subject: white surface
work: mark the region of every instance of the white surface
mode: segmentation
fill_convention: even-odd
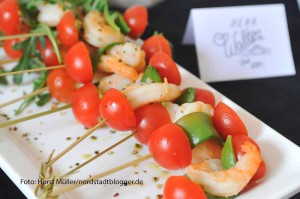
[[[0,130],[0,166],[28,198],[34,198],[33,191],[35,185],[25,185],[20,183],[20,179],[28,179],[37,180],[40,164],[45,161],[52,150],[56,149],[57,153],[65,148],[86,131],[79,123],[75,121],[70,110],[54,114],[30,121],[17,125],[18,129],[16,131],[5,128]],[[181,68],[180,70],[183,78],[182,88],[189,86],[201,87],[211,89],[216,97],[217,101],[223,101],[235,110],[244,121],[251,137],[255,139],[259,144],[268,169],[266,177],[262,183],[239,196],[238,199],[251,199],[255,198],[272,199],[286,198],[300,191],[300,149],[294,144],[266,125],[197,78]],[[159,168],[151,159],[141,164],[137,167],[127,169],[106,178],[114,179],[141,179],[145,182],[143,186],[131,186],[123,187],[116,185],[90,185],[82,187],[63,196],[61,198],[83,199],[98,198],[113,199],[115,193],[121,194],[116,198],[123,199],[145,199],[148,195],[152,198],[156,198],[157,194],[162,194],[163,190],[158,184],[163,184],[168,176],[176,174],[183,174],[183,171],[170,172]],[[89,138],[79,145],[58,162],[54,164],[54,168],[62,173],[64,173],[70,169],[69,166],[74,166],[77,162],[81,163],[85,161],[82,155],[87,154],[93,154],[96,150],[100,151],[111,145],[124,137],[127,133],[118,132],[114,134],[110,133],[108,128],[103,128],[96,131],[93,135],[99,138],[94,141]],[[114,155],[105,155],[81,170],[80,172],[72,177],[74,179],[84,179],[90,175],[96,174],[131,160],[135,159],[137,155],[131,154],[137,141],[133,138],[114,150]],[[23,90],[31,90],[30,84],[18,87],[13,86],[5,87],[0,87],[0,104],[21,94]],[[34,105],[30,107],[22,117],[27,114],[31,114],[49,109],[50,103],[47,107],[39,108],[39,111]],[[5,113],[13,118],[13,111],[17,105],[4,108],[0,110],[1,114]],[[144,155],[148,153],[148,149],[145,145],[138,155]],[[153,177],[159,177],[158,183],[153,181]],[[5,122],[4,118],[0,117],[0,122]],[[24,133],[28,133],[28,137],[23,137]],[[72,137],[70,141],[66,140],[67,137]],[[138,171],[138,175],[133,173]],[[147,173],[143,172],[145,169]]]
[[[195,43],[197,52],[198,63],[201,77],[203,81],[210,82],[247,79],[293,75],[296,74],[291,48],[287,23],[285,8],[283,4],[272,4],[268,5],[242,6],[230,7],[208,8],[192,9],[190,15],[183,41],[183,43],[190,44]]]

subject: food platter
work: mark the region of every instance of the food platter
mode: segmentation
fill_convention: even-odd
[[[34,187],[38,180],[39,166],[46,160],[53,149],[58,153],[68,146],[86,131],[75,119],[70,109],[22,123],[11,127],[0,129],[0,166],[27,198],[34,198]],[[191,86],[209,89],[214,93],[217,102],[222,101],[234,109],[245,123],[250,136],[258,143],[267,166],[267,173],[265,179],[256,186],[237,197],[238,199],[269,198],[288,198],[300,191],[300,160],[294,157],[300,157],[300,148],[227,98],[181,67],[180,71],[183,80],[181,88]],[[184,171],[168,171],[161,168],[151,159],[138,165],[119,172],[105,178],[109,180],[119,181],[119,185],[97,184],[87,185],[63,195],[60,197],[77,199],[84,198],[138,198],[142,199],[149,198],[162,198],[163,186],[168,176],[184,174]],[[54,169],[62,174],[104,149],[125,137],[128,133],[111,131],[107,126],[98,130],[64,157],[54,164]],[[149,153],[147,146],[136,145],[137,141],[132,138],[123,144],[82,169],[70,178],[75,180],[84,179],[92,175],[102,172]],[[0,87],[0,103],[4,102],[22,95],[23,91],[29,92],[31,88],[30,84],[25,84],[21,86]],[[47,110],[52,106],[58,105],[53,101],[42,107],[31,105],[20,117]],[[0,123],[7,121],[5,117],[14,118],[13,110],[19,105],[19,103],[1,109]],[[120,186],[121,180],[139,180],[144,182],[138,185]]]

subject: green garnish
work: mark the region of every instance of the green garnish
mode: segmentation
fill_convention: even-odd
[[[55,52],[57,56],[59,64],[60,63],[62,63],[62,60],[59,49],[58,44],[56,41],[54,32],[53,33],[49,26],[43,23],[41,23],[32,31],[30,32],[35,33],[42,33],[46,34],[48,38],[51,42],[53,46]]]
[[[34,81],[34,85],[33,92],[44,87],[46,84],[47,76],[47,72],[43,72],[41,76]],[[15,112],[16,116],[17,115],[23,112],[36,98],[36,96],[32,96],[24,100],[23,102]],[[40,100],[36,103],[39,103],[36,105],[43,105],[49,101],[47,98],[47,96],[42,96],[46,94],[41,94],[37,96]]]

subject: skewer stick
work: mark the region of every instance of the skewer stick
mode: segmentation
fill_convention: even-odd
[[[98,124],[91,128],[82,136],[73,143],[63,151],[55,157],[50,161],[46,163],[46,167],[48,167],[55,163],[58,160],[63,156],[77,145],[82,141],[88,137],[90,135],[97,129],[103,125],[105,124],[106,120],[107,119],[102,119],[104,120],[101,120]]]
[[[96,180],[102,178],[119,171],[129,167],[132,166],[136,165],[153,157],[153,155],[151,154],[149,154],[142,157],[114,168],[104,172],[88,178],[84,181]],[[49,193],[47,197],[51,198],[52,197],[59,196],[59,195],[67,192],[77,188],[85,184],[77,183],[79,184],[76,184],[59,189],[55,190],[54,191]]]
[[[0,65],[11,63],[19,61],[19,59],[8,59],[4,60],[0,60]]]
[[[71,104],[69,104],[55,109],[54,110],[50,110],[39,113],[29,116],[18,119],[11,121],[0,124],[0,128],[2,128],[10,126],[23,122],[33,119],[43,116],[63,110],[67,109],[71,107]]]
[[[25,95],[23,95],[23,96],[7,102],[0,105],[0,109],[4,107],[12,104],[25,99],[29,98],[33,96],[35,96],[39,94],[44,92],[45,91],[49,89],[48,87],[44,87],[44,88],[39,89],[29,94]]]
[[[20,74],[28,72],[38,72],[50,70],[56,69],[63,68],[66,66],[64,65],[58,65],[56,66],[47,67],[39,68],[31,69],[27,70],[19,71],[10,72],[0,73],[0,77],[3,76],[11,75]]]
[[[134,132],[123,139],[114,144],[101,152],[95,156],[86,161],[82,164],[81,164],[77,167],[73,169],[67,173],[61,176],[61,178],[67,177],[68,176],[72,174],[81,168],[93,161],[104,154],[121,144],[136,134],[138,132]]]
[[[31,37],[40,36],[47,35],[44,33],[25,33],[27,34],[22,34],[14,35],[4,36],[0,37],[0,41],[14,39],[20,38],[19,39]]]

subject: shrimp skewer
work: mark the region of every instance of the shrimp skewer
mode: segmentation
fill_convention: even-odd
[[[177,85],[165,82],[164,83],[160,83],[140,84],[133,84],[129,86],[124,89],[123,93],[127,98],[131,105],[133,109],[136,109],[142,106],[147,104],[166,101],[170,101],[175,99],[178,98],[181,93],[181,91]]]
[[[208,141],[203,142],[197,146],[192,150],[192,164],[195,164],[200,163],[206,160],[213,159],[219,159],[221,158],[221,154],[222,148],[215,140],[211,139],[207,140]]]
[[[98,65],[98,69],[105,72],[111,73],[115,73],[117,74],[135,81],[139,77],[138,72],[141,72],[145,70],[146,64],[145,59],[145,55],[144,51],[142,51],[140,47],[132,43],[128,42],[124,44],[116,45],[114,46],[106,52],[107,54],[101,56],[100,61]]]
[[[132,67],[138,72],[143,72],[145,69],[146,65],[145,56],[145,52],[143,51],[142,50],[140,46],[137,46],[137,45],[130,42],[125,42],[127,43],[116,45],[114,46],[107,51],[107,54],[112,56],[120,60],[124,63]]]
[[[134,81],[129,78],[121,76],[117,74],[114,74],[107,76],[101,79],[100,83],[98,87],[102,93],[103,93],[107,92],[110,88],[114,88],[121,91],[122,90],[126,88],[126,86],[127,86],[134,83]]]
[[[119,61],[118,59],[108,55],[102,55],[100,59],[100,63],[98,65],[98,69],[99,69],[105,72],[111,73],[115,73],[131,79],[133,80],[137,80],[138,76],[139,76],[137,71],[132,67],[125,64]]]
[[[116,31],[111,27],[107,23],[103,14],[97,11],[93,10],[94,11],[90,11],[84,18],[83,21],[84,33],[84,37],[87,42],[93,46],[100,48],[100,49],[112,43],[119,42],[125,42],[125,36],[121,34],[122,33]]]
[[[175,122],[182,117],[190,113],[197,112],[203,112],[207,114],[208,116],[212,117],[214,111],[210,104],[206,104],[200,101],[196,101],[196,102],[189,103],[185,103],[181,105],[180,106],[176,113],[174,118],[174,122]]]
[[[193,164],[189,166],[185,170],[190,179],[200,185],[207,192],[213,195],[218,196],[226,197],[236,195],[245,187],[254,175],[259,167],[262,160],[261,155],[257,147],[253,144],[247,141],[242,145],[242,149],[245,153],[235,166],[227,170],[223,170],[219,159],[212,159],[203,161],[197,164]]]

